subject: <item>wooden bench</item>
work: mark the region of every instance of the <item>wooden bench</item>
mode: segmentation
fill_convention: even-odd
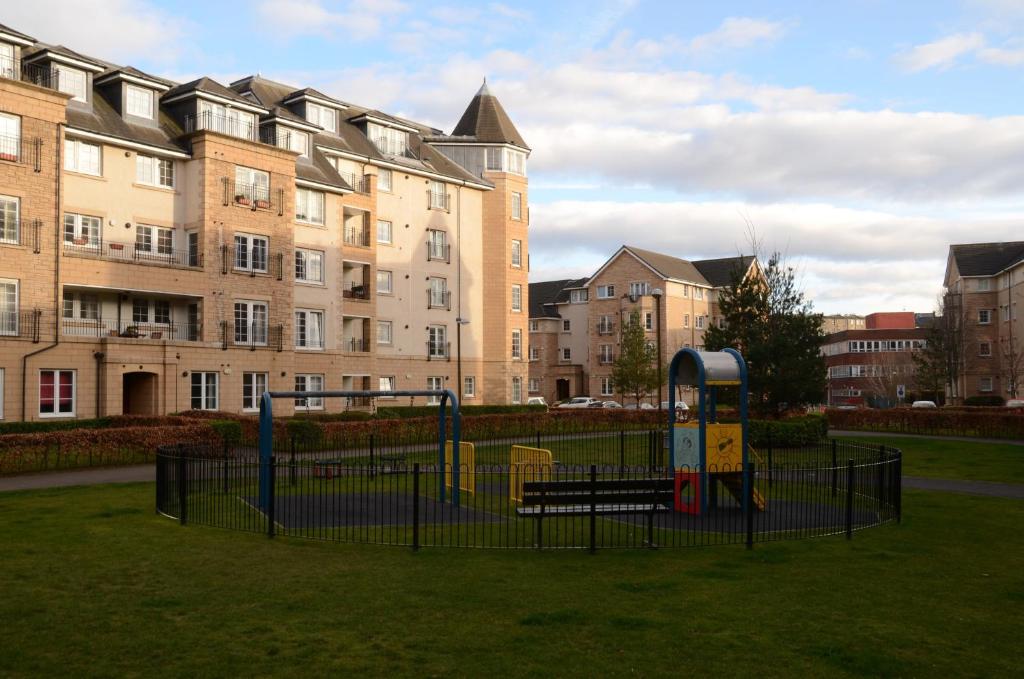
[[[517,508],[517,515],[527,517],[608,515],[662,512],[670,510],[675,499],[672,479],[585,479],[580,480],[527,481],[523,483],[522,506]]]

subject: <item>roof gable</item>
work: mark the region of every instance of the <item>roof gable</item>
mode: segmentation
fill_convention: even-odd
[[[950,257],[954,259],[960,276],[985,276],[994,275],[1014,265],[1024,261],[1024,241],[1014,242],[963,244],[950,245]],[[947,266],[947,273],[951,270]]]
[[[529,150],[529,147],[518,131],[498,99],[490,93],[485,82],[470,103],[452,132],[452,136],[472,137],[479,142],[503,144],[511,144]]]

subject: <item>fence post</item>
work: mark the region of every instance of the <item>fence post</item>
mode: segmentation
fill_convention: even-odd
[[[538,429],[536,432],[535,439],[535,447],[540,448],[541,446],[541,434]]]
[[[753,511],[754,505],[753,501],[754,479],[754,463],[748,462],[745,470],[744,479],[744,510],[746,522],[746,548],[750,551],[753,547]]]
[[[596,550],[596,499],[597,467],[593,463],[590,467],[591,494],[590,511],[590,552],[593,554]]]
[[[847,486],[846,509],[846,536],[848,540],[852,539],[853,531],[853,499],[855,478],[854,461],[851,457],[848,461],[847,472]]]
[[[833,438],[831,442],[832,464],[832,474],[831,489],[833,498],[837,497],[837,478],[838,474],[837,461],[837,441]]]
[[[374,457],[375,447],[375,437],[374,433],[370,433],[369,440],[369,455],[370,477],[374,479],[375,473]]]
[[[902,451],[897,448],[896,467],[894,483],[896,512],[897,523],[901,523],[902,515]]]
[[[419,498],[420,490],[419,486],[420,476],[420,462],[415,462],[413,466],[413,542],[412,547],[413,551],[418,551],[419,547]]]
[[[769,427],[768,437],[767,456],[768,486],[770,489],[773,484],[773,446]]]
[[[619,477],[621,480],[624,470],[624,431],[620,429],[620,458],[619,473]]]
[[[187,521],[187,460],[179,452],[178,463],[178,488],[180,521],[181,525],[186,525]]]
[[[877,495],[880,511],[884,502],[884,488],[885,456],[886,446],[880,445],[878,453],[878,463],[877,482],[878,486]]]
[[[293,486],[296,485],[296,473],[295,456],[296,438],[294,433],[291,438],[289,465],[289,484]]]
[[[276,457],[272,455],[270,458],[268,473],[269,477],[269,490],[267,506],[267,510],[268,526],[267,530],[268,538],[273,538],[275,534],[275,512],[276,480]]]

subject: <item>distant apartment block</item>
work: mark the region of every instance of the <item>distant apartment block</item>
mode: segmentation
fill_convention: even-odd
[[[636,313],[652,346],[656,346],[660,327],[663,363],[667,363],[678,349],[686,347],[704,348],[704,332],[711,324],[720,322],[716,298],[719,291],[730,284],[734,272],[744,275],[759,275],[760,270],[755,258],[750,256],[691,261],[630,246],[623,246],[587,279],[539,282],[530,284],[529,355],[529,395],[545,396],[549,403],[580,395],[615,400],[619,399],[612,377],[612,369],[619,352],[623,327]],[[648,400],[653,403],[657,394],[651,394]]]
[[[825,334],[829,334],[849,330],[857,330],[865,328],[865,319],[863,316],[848,314],[833,314],[822,316],[822,330]]]
[[[528,368],[524,353],[529,303],[527,145],[486,85],[473,98],[451,134],[302,87],[250,76],[226,86],[206,77],[182,84],[52,45],[0,25],[0,419],[81,418],[123,413],[157,414],[192,409],[255,412],[264,390],[449,388],[471,403],[517,403],[525,400]],[[295,410],[364,408],[366,401],[296,400]]]

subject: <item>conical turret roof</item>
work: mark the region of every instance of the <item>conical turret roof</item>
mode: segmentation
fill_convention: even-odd
[[[525,149],[529,148],[497,98],[490,92],[485,79],[483,84],[467,108],[453,131],[452,136],[474,137],[478,142],[491,143],[512,144]]]

